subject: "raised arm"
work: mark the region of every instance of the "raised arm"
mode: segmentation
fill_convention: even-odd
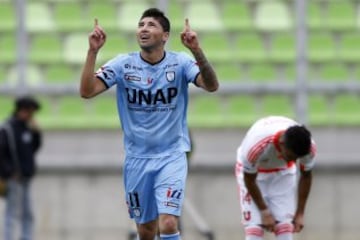
[[[219,85],[216,74],[214,70],[208,61],[203,52],[198,41],[196,32],[192,31],[189,24],[189,20],[185,18],[185,24],[183,32],[181,34],[181,40],[184,45],[191,51],[199,66],[200,72],[196,80],[196,84],[206,90],[210,92],[214,92],[218,89]]]
[[[87,54],[86,60],[84,65],[81,77],[80,89],[80,93],[81,97],[85,98],[89,98],[93,97],[102,92],[106,90],[106,87],[104,83],[94,75],[95,70],[95,66],[97,54],[100,49],[104,44],[106,40],[106,35],[103,29],[99,26],[97,18],[94,22],[94,27],[93,31],[89,35],[89,48]]]

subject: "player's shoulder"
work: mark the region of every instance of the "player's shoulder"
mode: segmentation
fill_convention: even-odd
[[[131,52],[129,53],[124,54],[122,53],[117,55],[114,59],[120,62],[129,60],[138,58],[138,55],[140,55],[136,52]]]
[[[275,128],[286,128],[293,125],[298,125],[298,123],[294,120],[290,118],[283,116],[267,116],[256,121],[253,125],[253,127],[268,128],[274,127]]]

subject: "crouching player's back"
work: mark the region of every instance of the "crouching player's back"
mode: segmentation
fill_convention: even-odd
[[[301,231],[304,225],[304,213],[307,200],[310,191],[312,178],[311,170],[314,166],[315,144],[311,137],[311,134],[305,126],[299,124],[293,120],[285,117],[277,116],[271,116],[257,120],[248,131],[237,151],[236,176],[239,187],[240,204],[242,212],[242,217],[247,240],[263,240],[264,230],[274,232],[278,240],[292,240],[292,233]],[[300,179],[297,185],[296,173],[297,165],[300,166]],[[295,164],[297,160],[299,164]]]

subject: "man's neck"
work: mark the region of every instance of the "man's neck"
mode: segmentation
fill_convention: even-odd
[[[153,51],[149,51],[141,50],[141,52],[140,53],[142,58],[147,62],[151,64],[155,64],[161,61],[164,57],[165,52],[162,48],[162,50]]]

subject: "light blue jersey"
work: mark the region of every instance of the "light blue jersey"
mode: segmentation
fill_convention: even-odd
[[[194,81],[199,73],[199,69],[196,63],[191,57],[184,53],[167,52],[162,60],[155,64],[151,64],[142,59],[139,52],[119,56],[111,60],[98,70],[96,76],[102,80],[108,88],[117,85],[117,102],[119,115],[124,135],[125,151],[128,156],[141,157],[156,157],[165,156],[175,152],[183,152],[190,151],[190,142],[186,119],[187,114],[188,94],[188,84]]]

